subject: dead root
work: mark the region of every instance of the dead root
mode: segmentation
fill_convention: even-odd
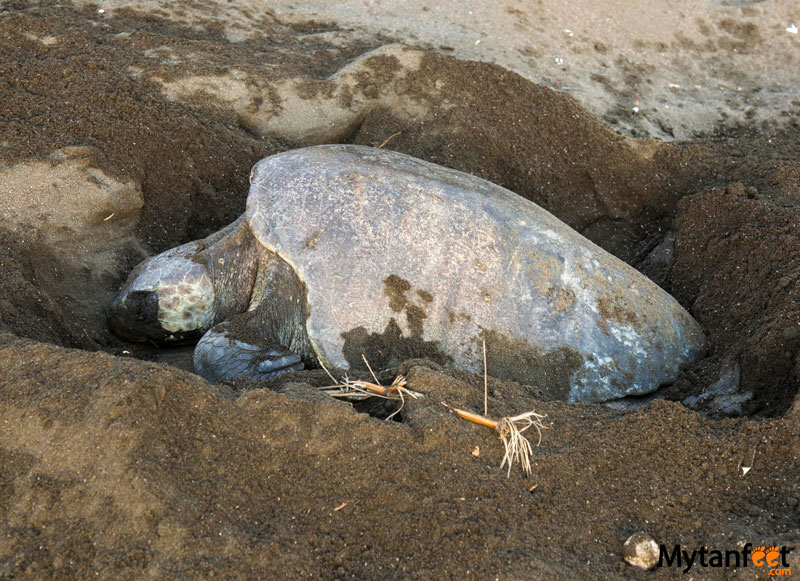
[[[542,431],[545,427],[542,422],[546,415],[531,411],[512,417],[506,417],[496,420],[468,411],[452,408],[445,403],[444,405],[452,410],[461,418],[495,429],[503,442],[505,453],[500,468],[507,467],[507,474],[509,478],[514,463],[519,463],[526,475],[530,475],[532,471],[530,460],[532,449],[531,441],[522,434],[532,427],[536,429],[538,437],[537,446],[541,445]],[[381,385],[365,356],[361,355],[374,381],[350,380],[346,375],[338,381],[319,359],[320,365],[334,383],[318,388],[332,397],[358,401],[372,397],[379,397],[392,400],[400,400],[401,406],[385,419],[389,420],[403,409],[406,397],[417,399],[425,396],[407,388],[406,378],[400,375],[395,378],[390,386]],[[487,406],[487,377],[484,371],[484,406]]]
[[[406,396],[415,399],[425,397],[421,393],[408,389],[405,377],[400,375],[395,378],[390,386],[381,385],[366,358],[361,355],[375,382],[371,382],[360,380],[350,380],[346,375],[337,381],[323,363],[319,361],[322,368],[335,384],[318,388],[333,397],[354,400],[361,400],[371,397],[379,397],[391,400],[401,401],[401,406],[385,419],[389,420],[403,409]]]
[[[530,475],[532,471],[530,460],[532,452],[532,446],[529,440],[522,433],[532,427],[536,429],[538,437],[537,446],[541,444],[542,432],[545,427],[541,421],[547,416],[532,411],[511,417],[504,417],[497,421],[466,410],[454,409],[455,413],[463,419],[495,429],[504,443],[505,453],[500,467],[502,468],[507,465],[509,478],[512,466],[516,461],[520,464],[526,475]]]

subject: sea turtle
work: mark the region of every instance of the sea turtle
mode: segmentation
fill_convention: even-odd
[[[362,354],[373,367],[391,366],[408,357],[425,357],[467,371],[482,372],[485,341],[488,373],[534,385],[552,397],[577,401],[599,401],[648,392],[675,379],[681,364],[699,359],[706,343],[699,325],[672,297],[637,271],[595,245],[535,204],[488,181],[391,151],[353,145],[324,145],[289,151],[263,159],[253,167],[246,213],[226,229],[158,255],[137,266],[110,308],[108,321],[118,336],[131,340],[182,341],[202,336],[193,354],[197,372],[214,381],[243,375],[263,377],[319,364],[345,369],[362,366]]]

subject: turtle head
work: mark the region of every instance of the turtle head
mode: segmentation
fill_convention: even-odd
[[[107,319],[111,330],[122,339],[130,341],[152,341],[168,343],[177,343],[197,339],[213,325],[216,317],[215,292],[211,274],[204,261],[195,259],[198,242],[193,242],[155,256],[141,263],[131,274],[108,310]]]
[[[107,320],[112,331],[122,339],[130,341],[154,341],[162,343],[181,343],[198,339],[215,324],[248,309],[258,268],[258,247],[246,220],[242,217],[228,226],[204,239],[188,243],[147,259],[134,270],[107,311]]]

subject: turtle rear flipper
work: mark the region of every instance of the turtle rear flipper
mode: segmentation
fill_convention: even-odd
[[[301,357],[283,346],[261,340],[258,336],[247,332],[247,326],[236,325],[238,316],[231,320],[221,323],[209,330],[200,340],[196,346],[193,359],[196,372],[209,381],[221,381],[244,376],[259,379],[269,378],[285,372],[298,371],[305,369]]]

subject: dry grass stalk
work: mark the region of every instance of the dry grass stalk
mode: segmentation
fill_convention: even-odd
[[[488,378],[486,356],[486,344],[485,340],[482,341],[483,351],[484,380],[484,416],[488,416]]]
[[[455,413],[463,419],[495,429],[503,442],[505,450],[505,454],[501,463],[501,468],[507,465],[509,478],[513,462],[519,462],[524,472],[529,476],[532,472],[530,457],[532,450],[532,446],[529,440],[522,433],[532,427],[536,428],[538,436],[537,446],[541,443],[542,431],[546,427],[541,423],[545,415],[531,411],[512,417],[504,417],[497,421],[466,410],[454,409]]]
[[[382,148],[386,145],[394,138],[402,134],[402,132],[398,131],[387,138],[378,146],[378,150]]]
[[[421,393],[408,389],[405,377],[400,375],[395,378],[390,386],[381,385],[366,358],[362,355],[364,361],[373,378],[376,383],[360,380],[350,380],[346,375],[337,381],[321,361],[318,362],[334,383],[333,385],[325,386],[319,388],[333,397],[358,400],[362,400],[371,397],[379,397],[392,400],[400,400],[401,406],[385,419],[389,420],[403,409],[406,395],[414,400],[423,397]]]

